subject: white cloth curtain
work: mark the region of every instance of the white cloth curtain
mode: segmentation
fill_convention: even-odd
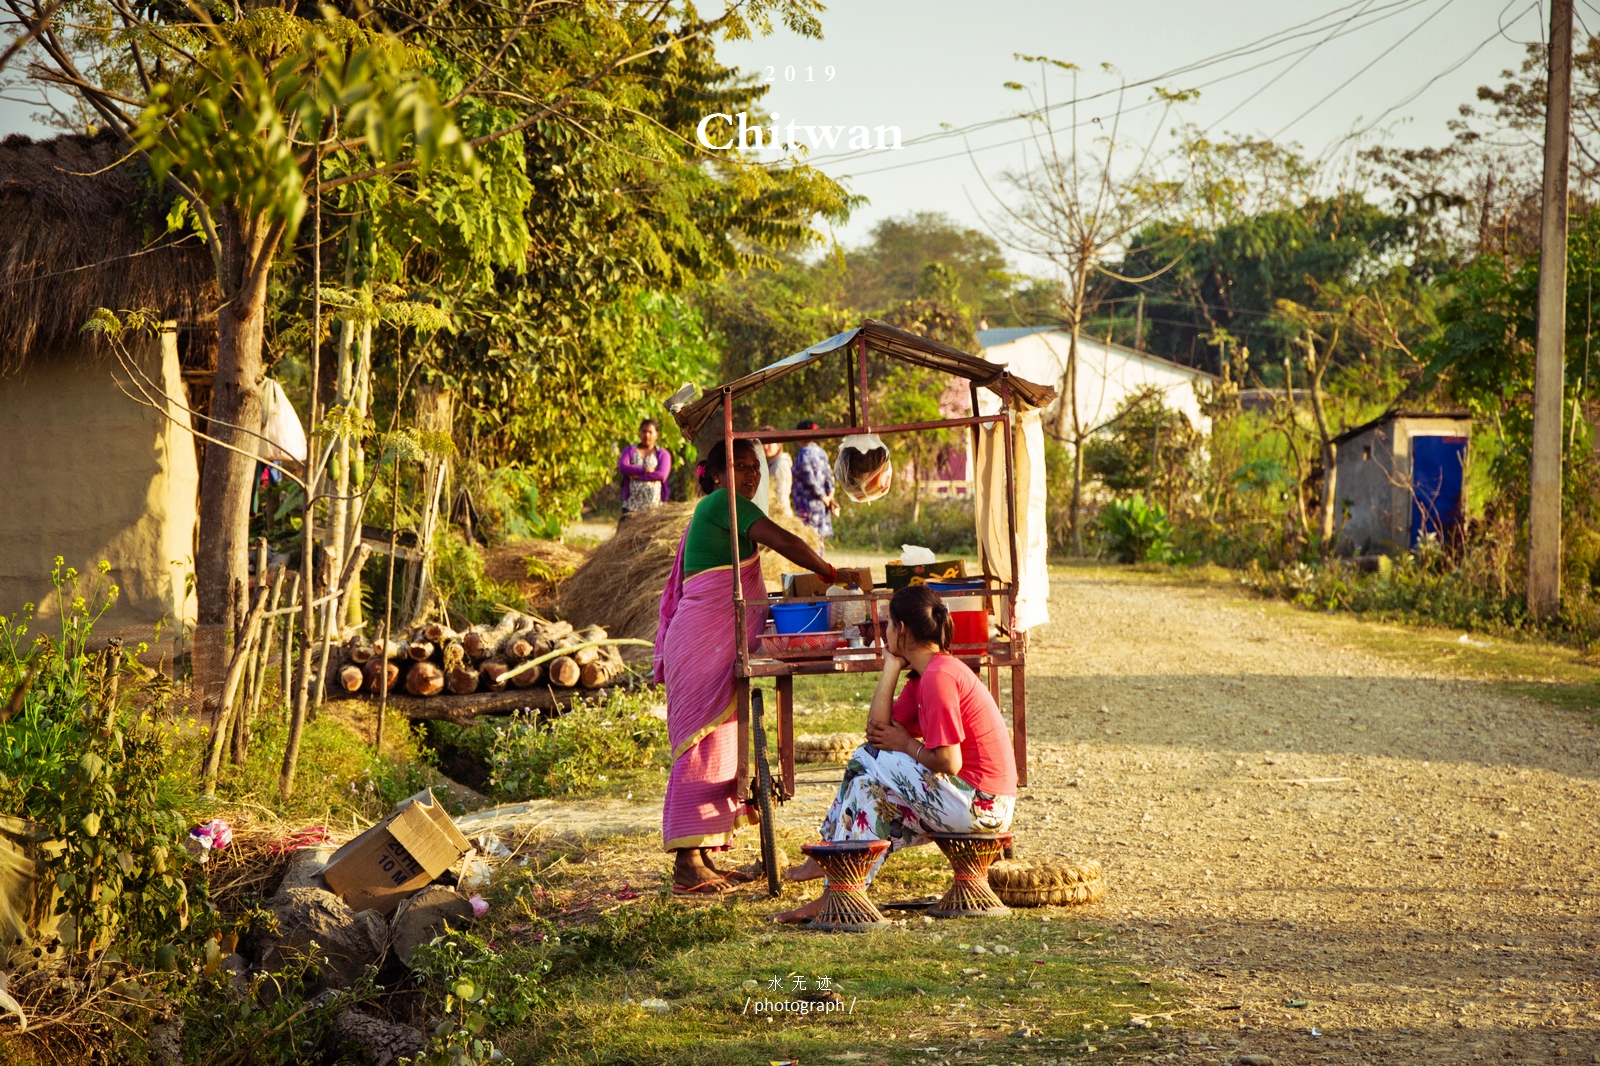
[[[1041,411],[1029,410],[1014,415],[1013,436],[1017,545],[1020,573],[1017,579],[1016,623],[1018,631],[1026,631],[1049,621],[1048,606],[1049,584],[1047,561],[1046,496],[1047,485]],[[979,427],[974,476],[975,508],[979,549],[985,572],[1011,582],[1011,555],[1007,519],[1005,462],[1003,456],[1003,428],[997,423]]]

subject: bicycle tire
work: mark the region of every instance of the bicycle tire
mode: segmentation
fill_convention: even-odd
[[[767,756],[766,735],[764,725],[764,694],[759,689],[751,692],[751,719],[755,769],[754,797],[760,818],[760,837],[762,862],[770,895],[775,898],[781,894],[781,881],[776,860],[776,845],[772,798],[773,791],[771,771]]]

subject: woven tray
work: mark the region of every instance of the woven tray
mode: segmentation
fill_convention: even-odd
[[[818,735],[803,735],[795,737],[795,758],[798,763],[828,763],[845,762],[864,742],[864,737],[850,732]]]
[[[1106,888],[1100,864],[1093,860],[1071,865],[1065,860],[1044,863],[1015,860],[1000,860],[991,865],[988,875],[990,886],[1006,905],[1023,907],[1079,905],[1101,901],[1105,896]]]

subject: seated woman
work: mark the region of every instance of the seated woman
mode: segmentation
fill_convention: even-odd
[[[998,706],[970,668],[948,653],[953,628],[948,611],[936,592],[921,585],[897,591],[890,601],[883,670],[867,718],[868,743],[857,750],[848,764],[836,797],[819,831],[825,843],[885,839],[891,843],[868,876],[869,883],[890,853],[903,847],[928,843],[932,832],[1002,832],[1010,827],[1016,802],[1017,774],[1011,742]],[[810,919],[821,909],[821,898],[777,917],[778,921],[796,923]],[[791,880],[802,881],[824,876],[814,858],[786,872]],[[894,692],[902,671],[912,673],[897,699]]]
[[[734,676],[737,655],[733,589],[737,579],[746,601],[746,635],[753,651],[765,625],[767,593],[762,574],[760,547],[768,547],[800,566],[832,581],[838,573],[799,538],[765,517],[751,499],[760,484],[762,461],[753,443],[741,439],[733,448],[739,567],[733,568],[728,492],[724,486],[727,448],[719,440],[696,469],[703,498],[696,507],[678,548],[675,564],[662,596],[655,650],[655,679],[666,686],[668,730],[673,762],[663,806],[664,849],[675,854],[673,893],[705,895],[731,891],[728,878],[714,867],[708,852],[727,849],[738,827],[755,822],[757,815],[738,795]]]

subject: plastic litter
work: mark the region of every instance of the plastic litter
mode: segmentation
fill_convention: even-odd
[[[472,907],[474,918],[481,918],[485,916],[489,909],[488,903],[478,894],[473,894],[468,901]]]
[[[933,551],[925,547],[909,544],[901,544],[901,552],[900,563],[906,566],[927,565],[937,562],[937,557]]]
[[[479,850],[488,858],[505,859],[511,857],[513,853],[501,840],[497,834],[491,831],[486,831],[477,836],[474,841]]]
[[[470,854],[465,860],[458,881],[458,890],[464,893],[475,893],[487,888],[492,877],[492,867],[483,858]]]
[[[887,495],[892,485],[892,465],[887,447],[876,434],[854,434],[843,438],[835,462],[834,472],[837,485],[851,501],[863,503],[875,501]]]
[[[671,1010],[671,1004],[665,1000],[657,998],[647,998],[639,1001],[639,1006],[644,1009],[658,1013],[665,1013]]]
[[[307,439],[297,414],[279,382],[269,378],[265,382],[262,392],[262,436],[266,438],[261,458],[270,462],[305,461],[307,454]]]
[[[190,851],[196,855],[198,861],[203,864],[209,861],[212,851],[220,851],[231,845],[233,833],[229,823],[221,819],[214,819],[209,822],[193,827],[190,831],[187,845]]]
[[[26,1031],[27,1027],[27,1018],[21,1006],[6,990],[10,975],[0,971],[0,1012],[15,1014],[19,1023],[19,1032]]]

